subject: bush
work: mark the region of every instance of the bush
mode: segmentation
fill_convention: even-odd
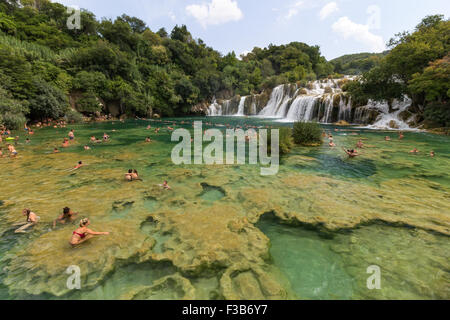
[[[450,127],[450,107],[448,104],[444,103],[435,102],[427,105],[425,109],[424,115],[425,119],[431,122],[437,126],[440,127]]]
[[[65,120],[66,118],[67,123],[79,123],[83,121],[83,116],[78,112],[72,109],[71,109],[67,111],[65,115]]]
[[[279,153],[280,155],[284,155],[289,154],[294,144],[293,142],[292,133],[292,129],[287,127],[279,127],[281,128],[276,128],[271,130],[279,130]],[[271,131],[269,131],[267,137],[268,151],[272,152],[271,151]]]
[[[319,124],[315,123],[295,122],[293,129],[293,136],[295,144],[304,145],[311,145],[322,144],[322,130]]]

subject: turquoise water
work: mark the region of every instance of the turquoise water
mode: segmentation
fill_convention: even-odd
[[[449,299],[449,271],[450,200],[450,146],[448,137],[416,132],[407,132],[403,141],[397,141],[397,133],[345,127],[323,126],[324,130],[331,132],[338,147],[295,147],[289,155],[282,158],[278,175],[262,177],[258,165],[209,166],[205,165],[174,165],[169,157],[175,144],[167,125],[192,129],[193,120],[204,120],[204,128],[249,127],[268,128],[285,124],[254,118],[203,118],[164,119],[164,122],[137,120],[74,125],[76,141],[58,154],[50,154],[54,147],[59,147],[70,128],[36,130],[28,146],[22,132],[12,133],[21,136],[18,159],[0,158],[0,217],[0,299],[55,299],[243,299],[266,298],[289,299]],[[51,223],[66,205],[80,213],[77,218],[90,217],[94,231],[111,231],[109,236],[95,237],[74,250],[67,243],[78,222],[51,229]],[[13,224],[22,221],[21,210],[28,206],[41,217],[40,223],[27,234],[17,235]],[[65,270],[74,263],[82,269],[82,290],[75,292],[67,291]],[[368,290],[366,268],[376,264],[381,268],[382,290]],[[353,147],[360,138],[366,146],[357,159],[347,159],[341,147]],[[86,151],[82,148],[93,134],[99,139],[105,131],[112,137],[110,142],[91,145],[92,150]],[[123,176],[128,169],[137,169],[143,181],[126,182]],[[74,172],[66,171],[81,160],[88,165]],[[163,190],[158,185],[167,179],[172,190]],[[422,152],[417,155],[408,154],[415,146]],[[427,156],[432,149],[437,153],[435,159]],[[394,141],[383,141],[388,134]],[[148,135],[153,143],[143,142]],[[276,218],[264,214],[273,212]],[[145,130],[150,123],[152,130]]]

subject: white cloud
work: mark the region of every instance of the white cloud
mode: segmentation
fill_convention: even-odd
[[[345,39],[351,39],[364,45],[373,52],[381,52],[385,50],[385,44],[383,38],[374,34],[369,31],[369,26],[355,23],[345,16],[346,17],[342,17],[332,25],[332,30],[336,33],[340,35]]]
[[[195,18],[205,29],[207,25],[218,25],[226,23],[232,21],[237,21],[243,18],[243,14],[238,5],[237,1],[229,0],[213,0],[209,3],[187,5],[186,10],[187,14]]]
[[[321,20],[323,20],[325,19],[333,13],[338,11],[339,9],[339,8],[336,2],[330,2],[323,7],[319,13],[319,16]]]
[[[302,7],[304,3],[302,2],[304,1],[299,1],[289,7],[289,11],[288,12],[285,16],[284,18],[288,20],[295,16],[299,13],[299,11]]]
[[[168,13],[169,18],[173,21],[175,22],[177,19],[175,14],[171,11]]]

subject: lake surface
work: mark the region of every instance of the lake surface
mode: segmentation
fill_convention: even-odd
[[[370,130],[348,127],[322,126],[333,134],[337,147],[295,147],[289,155],[282,158],[278,175],[261,177],[259,165],[174,165],[170,154],[177,142],[172,142],[168,126],[193,130],[192,121],[204,121],[203,128],[250,127],[290,126],[272,120],[238,117],[214,117],[153,120],[136,120],[77,125],[58,129],[51,128],[37,129],[27,145],[22,131],[12,133],[21,136],[17,159],[0,158],[0,299],[387,299],[449,299],[450,267],[449,237],[450,233],[450,137],[408,131],[400,142],[396,132]],[[110,231],[111,235],[95,237],[75,249],[67,243],[82,217],[89,217],[94,231]],[[13,224],[24,219],[20,211],[29,207],[41,217],[40,222],[27,234],[15,234]],[[67,205],[79,214],[75,223],[52,228],[52,222]],[[81,272],[81,290],[72,290],[67,287],[67,267],[77,265]],[[376,265],[381,269],[381,289],[367,289],[368,267]],[[75,142],[58,154],[52,154],[53,147],[59,147],[71,128],[75,129]],[[353,148],[360,138],[365,144],[360,157],[348,159],[341,147]],[[91,150],[83,150],[92,135],[101,139],[104,132],[112,136],[108,143],[91,144]],[[143,181],[126,182],[124,176],[128,169],[137,169]],[[76,171],[67,171],[81,160],[87,165]],[[167,181],[173,190],[164,190],[158,185]],[[408,153],[415,147],[421,151],[416,156]],[[429,157],[430,150],[436,151],[436,158]],[[148,135],[153,143],[143,142]],[[393,141],[383,141],[389,135]]]

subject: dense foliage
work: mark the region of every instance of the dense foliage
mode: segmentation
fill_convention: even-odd
[[[392,50],[381,60],[379,64],[364,74],[360,80],[347,84],[346,89],[356,103],[362,105],[366,103],[368,99],[381,100],[389,100],[401,97],[406,94],[412,97],[415,111],[422,114],[426,121],[433,126],[449,126],[450,110],[448,103],[450,95],[449,85],[450,75],[449,57],[450,47],[450,21],[445,19],[440,15],[426,17],[416,28],[413,33],[405,32],[397,35],[389,44]]]
[[[318,123],[304,122],[295,122],[293,129],[293,137],[295,144],[302,145],[309,145],[322,144],[322,129]]]
[[[16,127],[27,118],[33,120],[65,116],[75,119],[81,118],[73,110],[89,115],[101,112],[123,115],[147,117],[155,113],[165,116],[188,114],[194,105],[210,101],[215,96],[228,98],[236,94],[245,95],[285,82],[304,81],[328,76],[333,70],[333,66],[322,57],[318,46],[311,47],[302,43],[293,43],[283,46],[270,46],[264,49],[257,48],[240,60],[233,52],[223,56],[218,52],[206,46],[201,39],[194,39],[185,26],[177,26],[169,33],[162,29],[152,32],[141,19],[123,15],[114,20],[104,19],[99,22],[91,12],[81,10],[81,29],[70,30],[66,25],[70,14],[63,5],[45,0],[22,0],[20,6],[18,1],[0,0],[0,81],[1,121],[12,127]]]
[[[369,53],[364,53],[345,55],[341,57],[331,60],[330,62],[334,67],[334,71],[339,74],[350,75],[360,75],[379,65],[382,58],[388,54],[388,51],[379,54]]]

